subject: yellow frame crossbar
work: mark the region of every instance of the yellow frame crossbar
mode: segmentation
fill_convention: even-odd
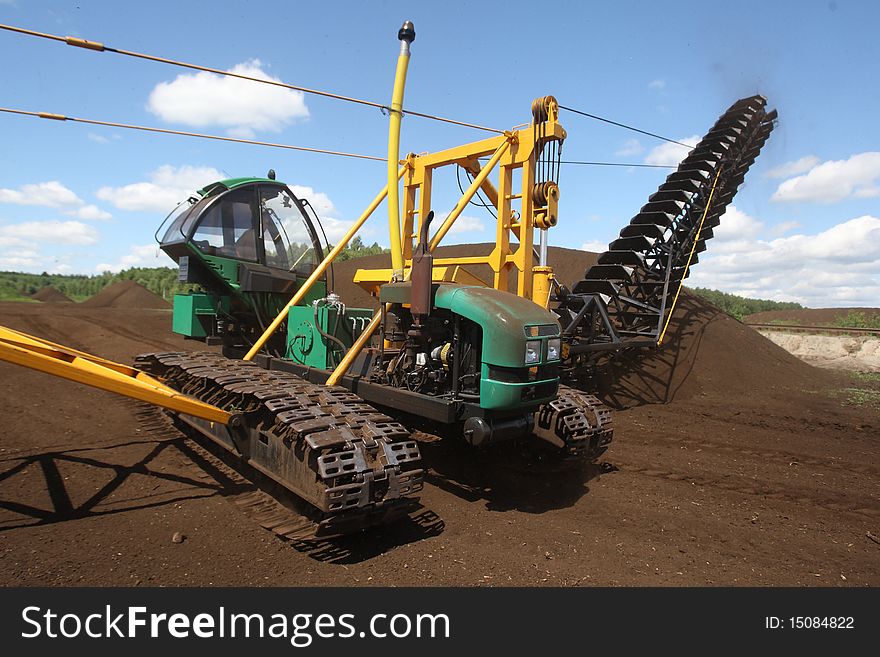
[[[495,248],[489,255],[477,257],[436,259],[435,264],[452,265],[487,264],[493,273],[492,288],[512,292],[546,307],[546,285],[535,286],[535,268],[534,247],[536,231],[545,230],[555,223],[546,223],[548,207],[536,205],[533,193],[537,176],[537,157],[547,142],[564,140],[568,135],[558,120],[558,105],[552,97],[539,98],[545,113],[525,127],[496,136],[433,153],[407,156],[404,183],[403,210],[401,242],[404,272],[411,266],[414,243],[423,220],[431,209],[434,173],[443,167],[460,166],[473,175],[473,180],[435,234],[428,247],[432,250],[438,245],[479,189],[485,194],[497,213]],[[387,282],[383,271],[358,270],[366,286]],[[514,271],[516,275],[515,289],[509,289],[508,278]],[[495,185],[488,177],[493,170],[498,170],[498,181]],[[490,157],[484,165],[478,159]],[[539,272],[546,277],[550,270]],[[396,273],[397,266],[394,262],[391,266]]]
[[[0,359],[12,363],[80,383],[224,425],[232,425],[237,415],[181,394],[140,370],[73,349],[5,327],[0,326]]]

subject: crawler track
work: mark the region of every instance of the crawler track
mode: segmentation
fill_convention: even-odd
[[[183,415],[177,416],[180,422],[214,440],[249,465],[267,475],[313,507],[317,526],[315,536],[341,535],[401,518],[418,503],[413,495],[422,489],[423,474],[418,447],[404,427],[343,388],[314,385],[290,373],[264,370],[254,363],[229,359],[216,354],[176,352],[138,355],[136,366],[164,380],[172,388],[222,408],[242,413],[242,426],[230,428]]]
[[[612,411],[595,396],[561,385],[556,399],[541,406],[535,417],[533,433],[538,437],[558,447],[568,456],[580,458],[589,461],[595,460],[605,452],[610,444],[613,436]]]

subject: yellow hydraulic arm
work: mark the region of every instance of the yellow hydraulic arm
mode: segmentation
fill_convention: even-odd
[[[4,327],[0,325],[0,359],[9,362],[166,408],[213,422],[228,425],[235,424],[237,415],[184,395],[166,386],[158,380],[135,368],[110,361]]]

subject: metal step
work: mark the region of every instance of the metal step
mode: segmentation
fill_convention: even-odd
[[[650,238],[659,238],[663,235],[664,231],[661,227],[653,223],[643,223],[641,224],[631,224],[623,228],[620,232],[620,236],[623,237],[644,236]]]
[[[626,265],[636,267],[644,267],[645,261],[642,255],[633,251],[625,250],[615,251],[607,251],[600,255],[598,261],[599,264],[607,264]]]

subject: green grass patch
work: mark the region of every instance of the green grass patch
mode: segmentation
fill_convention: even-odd
[[[869,315],[862,311],[851,311],[845,315],[837,317],[831,325],[838,327],[851,328],[857,328],[880,329],[880,314]]]
[[[845,405],[864,407],[880,410],[880,372],[850,372],[849,374],[853,381],[854,385],[840,390]]]
[[[880,390],[867,389],[863,388],[847,388],[842,391],[845,396],[844,404],[852,406],[866,407],[880,410]]]

